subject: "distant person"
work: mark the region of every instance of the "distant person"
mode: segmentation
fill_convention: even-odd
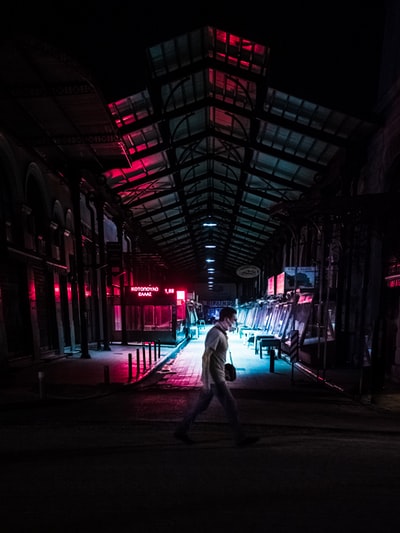
[[[216,396],[224,409],[227,419],[231,427],[235,444],[239,446],[248,446],[258,441],[259,437],[245,435],[239,420],[237,404],[226,382],[224,366],[228,349],[228,339],[227,332],[233,330],[237,319],[237,310],[231,307],[223,307],[220,312],[219,319],[208,332],[205,339],[205,345],[202,357],[202,372],[201,379],[203,384],[195,404],[188,410],[174,432],[174,437],[189,445],[195,443],[188,435],[191,426],[201,412],[207,409],[213,397]]]

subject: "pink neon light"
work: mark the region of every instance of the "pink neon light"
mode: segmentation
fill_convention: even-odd
[[[184,302],[185,298],[185,291],[183,290],[178,290],[176,291],[177,299],[178,300],[183,300]]]
[[[54,290],[55,300],[57,303],[60,302],[60,286],[57,284],[54,285]]]

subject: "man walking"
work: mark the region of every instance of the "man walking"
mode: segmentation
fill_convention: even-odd
[[[223,307],[220,312],[219,319],[208,332],[205,339],[205,345],[202,357],[202,372],[201,379],[203,384],[196,402],[187,412],[175,430],[174,437],[188,444],[193,444],[193,440],[188,435],[189,429],[199,414],[206,410],[215,395],[222,406],[233,433],[235,444],[239,446],[247,446],[256,443],[260,438],[245,435],[239,419],[237,405],[225,379],[225,370],[226,356],[229,348],[227,332],[232,331],[237,320],[237,310],[231,307]]]

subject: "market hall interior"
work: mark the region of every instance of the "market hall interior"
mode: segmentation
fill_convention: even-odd
[[[345,367],[360,369],[369,388],[380,389],[386,381],[400,382],[400,349],[398,345],[400,271],[398,146],[400,101],[396,91],[400,70],[397,54],[396,2],[386,2],[388,22],[384,28],[376,104],[362,116],[269,86],[270,50],[267,45],[218,27],[204,26],[148,46],[146,74],[141,90],[109,102],[81,64],[44,40],[18,35],[2,40],[0,48],[0,248],[0,372],[6,381],[11,364],[23,357],[35,362],[79,350],[82,358],[90,358],[91,347],[108,350],[112,343],[160,342],[172,346],[189,339],[200,324],[213,321],[225,304],[237,307],[242,334],[269,337],[282,349],[312,368]]]

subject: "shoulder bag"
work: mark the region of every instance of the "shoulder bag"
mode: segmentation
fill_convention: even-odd
[[[225,363],[225,377],[226,381],[235,381],[236,379],[236,369],[233,363],[232,354],[231,356],[231,351],[229,351],[230,359],[231,363]]]

